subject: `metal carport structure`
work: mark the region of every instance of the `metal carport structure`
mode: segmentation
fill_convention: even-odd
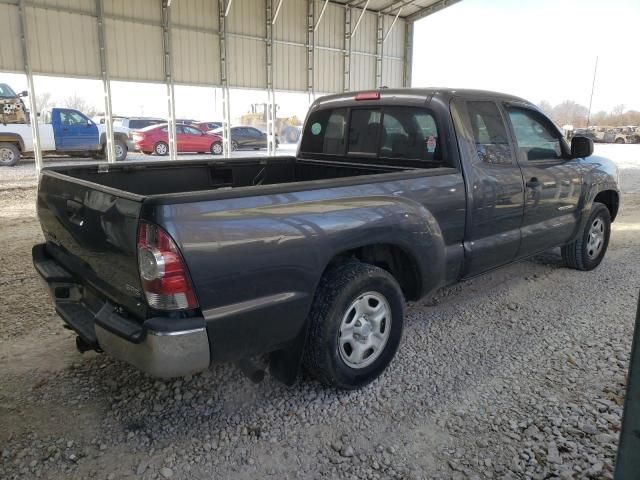
[[[414,21],[455,3],[460,0],[56,0],[0,0],[0,18],[4,20],[0,33],[0,71],[25,73],[33,109],[37,110],[33,75],[49,75],[102,80],[107,133],[106,153],[109,162],[115,161],[111,116],[112,108],[110,81],[115,80],[166,84],[171,159],[176,159],[175,84],[216,87],[222,89],[225,156],[229,151],[230,125],[229,88],[265,89],[268,99],[267,130],[270,154],[274,149],[275,91],[307,92],[312,99],[317,94],[370,88],[406,86],[410,85],[413,29]],[[43,165],[36,122],[32,122],[37,169]]]

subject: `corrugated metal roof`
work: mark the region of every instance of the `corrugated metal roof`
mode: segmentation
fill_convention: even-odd
[[[377,87],[376,82],[391,87],[403,86],[405,47],[409,22],[460,0],[370,0],[356,31],[356,25],[368,0],[313,0],[313,21],[316,26],[310,37],[308,12],[309,0],[282,0],[283,4],[273,25],[272,67],[274,88],[279,90],[328,92]],[[69,76],[102,79],[99,50],[97,0],[24,0],[32,71],[36,74]],[[165,82],[165,46],[163,42],[163,0],[103,0],[108,75],[111,79],[150,82]],[[172,49],[173,79],[179,84],[221,86],[220,39],[220,0],[171,0],[169,29]],[[280,0],[225,0],[232,3],[225,18],[228,87],[267,89],[267,50],[269,46],[266,21],[267,1],[274,15]],[[0,0],[0,18],[5,19],[4,28],[0,29],[0,71],[24,71],[18,0]],[[350,36],[344,36],[348,9],[350,13]],[[346,79],[344,74],[346,58],[350,67]],[[309,85],[309,68],[313,70]],[[381,45],[381,35],[387,40]]]

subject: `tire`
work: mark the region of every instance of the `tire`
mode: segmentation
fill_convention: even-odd
[[[606,252],[609,241],[611,229],[611,219],[609,210],[604,204],[594,201],[590,214],[583,230],[575,241],[567,245],[563,246],[561,250],[563,259],[568,267],[584,271],[593,270],[600,264]]]
[[[616,144],[624,144],[626,143],[624,139],[622,138],[617,138],[615,141]]]
[[[19,161],[21,157],[21,153],[18,147],[15,144],[3,142],[0,145],[0,166],[15,166]]]
[[[237,151],[239,148],[239,146],[237,142],[236,141],[232,141],[231,144],[231,150],[233,151]]]
[[[114,146],[115,153],[115,157],[116,161],[123,161],[126,159],[128,152],[128,148],[125,142],[121,140],[117,139],[115,139]]]
[[[355,389],[365,386],[376,378],[384,371],[395,355],[402,336],[404,312],[404,297],[396,280],[386,271],[373,265],[353,262],[336,268],[327,272],[320,281],[308,319],[310,325],[303,360],[306,369],[314,377],[326,385],[343,389]],[[364,317],[357,317],[357,307],[372,308],[372,304],[375,309],[382,308],[380,315],[385,314],[376,324],[372,318],[361,323]],[[361,337],[350,342],[340,340],[347,338],[348,332]],[[375,341],[379,346],[366,348]],[[366,343],[361,339],[367,337]],[[355,344],[361,348],[355,349]]]
[[[212,144],[210,148],[210,152],[214,155],[221,155],[223,152],[223,146],[221,142],[216,142]]]
[[[163,142],[157,142],[154,147],[154,153],[157,155],[162,156],[166,156],[168,153],[168,147],[167,143]]]

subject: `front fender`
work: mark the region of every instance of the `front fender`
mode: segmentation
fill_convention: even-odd
[[[582,166],[583,172],[583,182],[585,189],[582,215],[585,222],[591,210],[594,200],[598,194],[604,191],[615,191],[620,199],[619,178],[619,174],[617,166],[610,160],[604,157],[594,155],[587,158]]]

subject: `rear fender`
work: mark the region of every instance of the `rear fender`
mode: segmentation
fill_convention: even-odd
[[[20,151],[24,151],[25,146],[24,141],[20,135],[15,133],[4,132],[0,134],[0,142],[16,144],[20,150]]]
[[[343,219],[346,224],[353,224],[359,226],[347,230],[344,234],[336,237],[325,254],[325,267],[317,279],[316,288],[324,272],[336,265],[333,259],[345,258],[348,262],[348,252],[364,247],[382,244],[400,247],[414,262],[419,276],[420,286],[419,297],[424,296],[445,284],[446,272],[446,250],[441,230],[434,216],[423,206],[405,199],[395,198],[386,199],[378,197],[374,199],[365,199],[364,204],[372,205],[378,202],[383,221],[376,225],[363,221],[362,212],[355,211],[351,219]],[[288,385],[293,385],[298,375],[308,332],[308,318],[305,318],[301,329],[294,339],[283,348],[271,353],[270,360],[270,372],[278,380]],[[347,199],[347,203],[363,199]],[[310,301],[309,310],[313,306]]]

